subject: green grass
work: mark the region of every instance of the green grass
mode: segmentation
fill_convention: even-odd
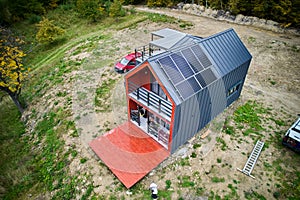
[[[225,132],[226,134],[231,135],[235,135],[235,131],[233,126],[228,125],[227,127],[226,125]]]
[[[165,189],[167,189],[171,188],[171,181],[170,180],[166,180],[165,183],[166,184]]]
[[[236,190],[237,190],[237,187],[233,186],[232,184],[228,184],[228,188],[229,188],[231,192],[229,194],[225,195],[224,199],[229,199],[227,200],[234,199],[239,199],[239,197]]]
[[[271,190],[268,192],[272,192],[274,198],[283,199],[294,199],[300,196],[300,191],[299,187],[300,181],[300,172],[295,167],[295,163],[300,163],[300,156],[297,154],[282,146],[282,138],[288,128],[287,124],[292,123],[292,122],[287,123],[286,118],[291,118],[291,115],[287,116],[287,112],[281,111],[281,115],[276,114],[271,107],[266,107],[262,104],[254,101],[248,101],[243,105],[239,106],[235,111],[232,119],[226,119],[223,131],[232,137],[251,137],[254,144],[259,138],[265,142],[264,149],[272,147],[275,148],[277,153],[278,153],[282,156],[271,162],[263,161],[263,167],[268,173],[270,177],[277,177],[276,180],[270,178],[270,181],[275,181],[275,183],[281,185],[275,191]],[[262,195],[255,191],[244,191],[244,199],[267,199]],[[223,199],[236,199],[236,189],[233,185],[228,185],[231,192],[223,197]],[[221,148],[227,146],[222,141],[222,139],[217,138],[217,141],[221,144]],[[291,171],[286,170],[285,166],[291,167],[295,169]],[[268,139],[264,136],[268,134]]]
[[[192,158],[196,158],[197,156],[196,152],[192,152],[192,153],[190,157]]]
[[[45,66],[44,68],[40,69],[38,73],[32,73],[31,76],[30,82],[26,82],[23,94],[24,95],[28,103],[32,101],[35,98],[39,98],[45,94],[45,93],[56,85],[61,84],[65,80],[64,75],[71,72],[73,70],[78,68],[73,68],[67,63],[63,61],[61,61],[49,66]],[[61,94],[62,97],[65,94]]]
[[[179,164],[179,165],[184,166],[190,166],[189,158],[187,157],[185,158],[180,159]]]
[[[262,195],[254,191],[248,192],[244,191],[244,195],[245,199],[250,200],[266,200],[266,198]]]
[[[225,151],[228,147],[225,141],[225,140],[220,137],[217,137],[216,140],[221,146],[221,148],[220,146],[221,150]]]
[[[29,153],[30,148],[27,143],[28,137],[24,137],[24,139],[21,138],[25,132],[25,127],[23,123],[20,119],[20,115],[17,109],[10,99],[6,98],[0,103],[0,111],[0,142],[1,140],[0,147],[1,158],[0,161],[0,185],[8,190],[4,195],[3,199],[15,199],[19,194],[24,192],[34,184],[30,175],[30,165],[27,160],[32,158]],[[25,181],[27,184],[23,184]]]
[[[225,182],[225,180],[222,176],[222,178],[216,177],[212,177],[211,180],[213,183],[221,183]]]
[[[259,104],[254,101],[248,101],[243,105],[237,108],[235,112],[234,113],[234,121],[238,124],[242,123],[246,124],[252,129],[259,131],[259,130],[263,130],[261,116],[260,118],[260,114],[263,114],[267,112],[267,110],[262,107],[263,106]]]
[[[8,142],[1,143],[1,155],[3,155],[1,161],[1,177],[5,177],[5,181],[1,180],[7,191],[3,199],[16,199],[24,193],[32,188],[37,192],[46,190],[51,191],[59,190],[53,197],[53,199],[60,197],[68,199],[74,198],[76,194],[75,189],[79,181],[76,177],[72,177],[67,174],[69,160],[67,158],[72,149],[66,152],[63,150],[64,142],[60,138],[62,133],[69,128],[75,128],[70,126],[68,122],[64,120],[69,113],[57,108],[56,112],[51,112],[44,115],[42,120],[37,125],[33,134],[23,136],[24,131],[24,127],[22,123],[19,119],[19,114],[15,109],[14,105],[5,107],[1,107],[1,120],[3,125],[6,124],[6,126],[1,126],[1,133],[9,133],[9,135],[1,134],[1,139]],[[4,114],[6,120],[2,120]],[[40,149],[36,147],[40,145]]]
[[[201,147],[201,144],[197,143],[195,144],[193,144],[193,149],[197,149],[197,148]]]
[[[189,187],[194,187],[195,185],[196,184],[192,181],[190,176],[184,175],[186,176],[180,177],[180,187],[186,188]]]
[[[118,79],[112,79],[110,78],[103,82],[96,90],[95,103],[96,108],[97,106],[97,111],[104,112],[110,111],[111,109],[112,108],[110,103],[107,103],[107,101],[110,97],[112,93],[111,92],[111,91],[115,85]]]
[[[251,36],[249,37],[248,38],[248,43],[250,44],[251,43],[255,43],[256,42],[256,38],[255,38]]]

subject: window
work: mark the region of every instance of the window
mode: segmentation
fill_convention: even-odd
[[[241,81],[239,82],[230,88],[228,89],[227,93],[227,97],[231,96],[231,95],[240,89],[242,81],[241,83]]]
[[[130,61],[129,64],[130,65],[135,65],[135,62],[134,61]]]

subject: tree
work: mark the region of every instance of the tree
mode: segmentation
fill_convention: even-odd
[[[57,39],[60,35],[64,34],[65,31],[61,28],[53,24],[53,20],[51,20],[51,21],[46,18],[43,18],[43,20],[39,22],[40,23],[36,25],[40,28],[39,29],[37,33],[36,38],[40,43],[51,43]]]
[[[77,0],[77,2],[76,4],[77,10],[82,16],[92,20],[95,22],[106,14],[101,1],[99,0]],[[108,0],[107,2],[109,2]]]
[[[110,5],[109,12],[109,16],[111,17],[115,17],[124,16],[125,14],[125,12],[123,8],[122,7],[122,2],[124,1],[114,0],[112,4]]]
[[[152,7],[165,7],[172,6],[172,1],[170,0],[148,0],[147,2],[147,6]]]
[[[24,79],[28,74],[29,68],[24,67],[22,63],[23,59],[26,55],[21,49],[21,44],[24,42],[20,38],[14,37],[11,31],[5,28],[0,27],[0,90],[9,95],[17,107],[20,112],[23,113],[24,109],[19,99],[21,92],[22,87],[22,83]]]

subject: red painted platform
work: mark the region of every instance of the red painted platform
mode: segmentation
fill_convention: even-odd
[[[162,146],[157,142],[137,127],[130,122],[127,122],[110,131],[104,135],[97,138],[91,141],[89,145],[98,156],[127,188],[131,187],[146,175],[153,169],[169,156],[170,153]]]

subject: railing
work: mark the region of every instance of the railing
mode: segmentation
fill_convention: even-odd
[[[135,48],[135,55],[137,58],[139,53],[141,56],[141,60],[143,61],[152,56],[156,54],[158,53],[156,52],[161,52],[161,49],[155,46],[146,45],[139,47]]]
[[[141,60],[143,61],[149,57],[151,56],[151,51],[148,45],[146,45],[139,47],[135,48],[135,52],[136,58],[138,54],[141,54]]]
[[[171,102],[164,99],[158,95],[142,87],[138,87],[132,83],[129,83],[129,93],[134,96],[137,100],[144,103],[149,107],[153,107],[157,109],[158,111],[158,113],[162,113],[171,118],[172,110],[172,104]]]

